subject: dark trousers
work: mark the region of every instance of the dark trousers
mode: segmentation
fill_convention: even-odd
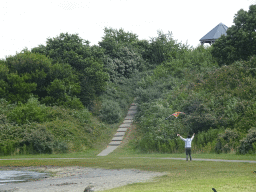
[[[190,161],[192,161],[191,152],[191,148],[185,148],[186,152],[186,161],[188,161],[188,155],[190,157]]]

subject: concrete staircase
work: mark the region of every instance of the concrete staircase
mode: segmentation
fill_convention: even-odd
[[[131,126],[135,115],[137,111],[137,107],[135,103],[132,103],[128,111],[127,115],[124,120],[122,124],[118,128],[116,133],[112,139],[112,140],[107,147],[107,148],[97,155],[98,156],[106,156],[110,153],[114,151],[122,142],[126,132]]]

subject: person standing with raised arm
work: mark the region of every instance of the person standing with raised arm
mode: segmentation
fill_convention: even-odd
[[[177,136],[179,136],[185,143],[186,157],[186,161],[188,161],[188,155],[190,157],[190,161],[192,161],[191,152],[191,147],[192,141],[194,137],[195,133],[194,133],[192,137],[190,139],[190,135],[188,135],[186,139],[181,136],[179,135],[181,134],[177,134]]]

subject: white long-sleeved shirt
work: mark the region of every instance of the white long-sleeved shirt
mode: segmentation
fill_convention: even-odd
[[[191,144],[194,137],[194,135],[190,138],[186,138],[186,139],[181,136],[180,137],[185,143],[185,148],[191,148]]]

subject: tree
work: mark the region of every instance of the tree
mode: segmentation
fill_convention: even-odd
[[[256,54],[256,5],[250,5],[248,12],[247,12],[242,9],[238,11],[233,20],[234,24],[227,30],[227,36],[222,36],[212,45],[213,49],[212,50],[212,54],[216,59],[219,65],[229,65],[237,60],[248,60],[252,55]]]
[[[7,75],[7,79],[6,88],[7,88],[6,95],[7,100],[11,102],[11,103],[18,102],[26,102],[29,98],[32,93],[32,92],[36,90],[37,84],[33,82],[28,82],[31,80],[31,76],[28,74],[24,74],[20,75],[16,73],[11,73]]]
[[[17,101],[25,102],[29,99],[31,94],[40,99],[40,101],[48,105],[53,104],[58,105],[62,105],[68,102],[70,107],[72,107],[72,101],[75,108],[81,108],[81,102],[77,101],[76,95],[77,97],[79,95],[81,90],[79,82],[78,77],[75,73],[73,68],[67,63],[62,64],[58,63],[52,64],[52,60],[46,56],[42,54],[38,53],[32,53],[26,49],[19,53],[14,56],[7,57],[5,63],[0,63],[0,91],[1,95],[5,97],[8,101],[13,102],[19,102]]]
[[[11,74],[12,73],[16,73],[21,76],[26,75],[30,77],[26,79],[26,81],[31,83],[35,83],[37,86],[36,90],[33,91],[34,94],[39,96],[40,97],[44,97],[46,93],[45,91],[45,87],[49,84],[49,80],[47,77],[49,74],[51,66],[52,68],[52,63],[50,59],[46,57],[46,56],[39,53],[32,53],[26,49],[23,50],[23,51],[13,56],[6,58],[6,63]]]
[[[82,88],[80,96],[82,102],[87,106],[91,105],[93,100],[97,98],[98,96],[102,94],[103,91],[105,91],[109,78],[109,74],[104,71],[103,70],[103,63],[101,62],[96,62],[98,61],[91,58],[89,59],[87,59],[87,63],[88,67],[84,69],[84,75],[81,79],[81,88]]]
[[[6,83],[7,77],[8,72],[9,74],[9,70],[4,60],[0,60],[0,98],[4,98],[6,97],[7,81]]]
[[[151,37],[150,45],[151,43],[150,49],[150,53],[151,57],[150,58],[150,62],[156,65],[160,64],[165,61],[170,61],[170,59],[178,57],[177,56],[177,55],[179,48],[180,45],[176,43],[176,42],[172,37],[172,33],[168,32],[169,33],[165,34],[161,31],[158,31],[158,37],[152,38]]]
[[[33,49],[32,52],[45,52],[45,54],[53,60],[53,63],[59,63],[58,68],[68,73],[68,70],[73,71],[71,69],[64,67],[67,64],[71,66],[76,72],[79,78],[79,84],[81,87],[81,93],[76,95],[80,98],[84,105],[88,106],[92,101],[96,99],[105,89],[107,82],[109,79],[108,73],[104,70],[103,61],[104,53],[103,49],[98,46],[90,46],[88,41],[82,39],[76,34],[61,33],[60,35],[54,38],[48,38],[44,49],[43,45]],[[70,86],[74,88],[72,92],[77,92],[77,85],[73,86]],[[59,89],[62,94],[66,89],[62,89],[60,85]],[[68,85],[68,83],[62,81],[61,85]],[[56,87],[56,82],[50,86]],[[53,88],[48,88],[48,92],[55,93],[49,90]],[[64,65],[62,67],[59,65]],[[54,76],[58,74],[57,72]]]
[[[46,44],[46,55],[53,59],[54,62],[65,63],[67,63],[77,70],[82,70],[87,66],[84,66],[84,64],[83,59],[89,56],[90,56],[90,50],[89,41],[84,40],[77,35],[79,34],[75,34],[61,33],[60,35],[54,38],[48,38]]]
[[[46,55],[46,46],[42,45],[37,46],[39,47],[32,48],[31,52],[34,53],[39,53],[45,55]]]
[[[113,81],[117,80],[117,79],[122,77],[129,78],[134,74],[135,74],[142,69],[144,65],[144,61],[141,55],[138,53],[132,48],[124,47],[120,47],[118,51],[116,53],[116,57],[113,57],[107,56],[104,63],[105,63],[105,67],[110,75],[110,79]]]
[[[137,35],[130,32],[125,32],[122,28],[118,30],[117,29],[109,28],[105,28],[104,30],[105,36],[103,37],[101,42],[99,42],[100,47],[104,48],[105,50],[105,54],[109,55],[111,57],[116,57],[119,49],[124,46],[128,46],[138,41],[138,37]]]
[[[105,35],[102,40],[99,44],[105,50],[105,54],[104,65],[109,74],[112,81],[114,81],[122,77],[129,78],[135,73],[142,70],[144,66],[144,61],[141,54],[139,50],[141,44],[138,44],[139,41],[137,35],[129,32],[126,32],[122,29],[118,29],[120,30],[109,28],[105,28],[104,31]]]

